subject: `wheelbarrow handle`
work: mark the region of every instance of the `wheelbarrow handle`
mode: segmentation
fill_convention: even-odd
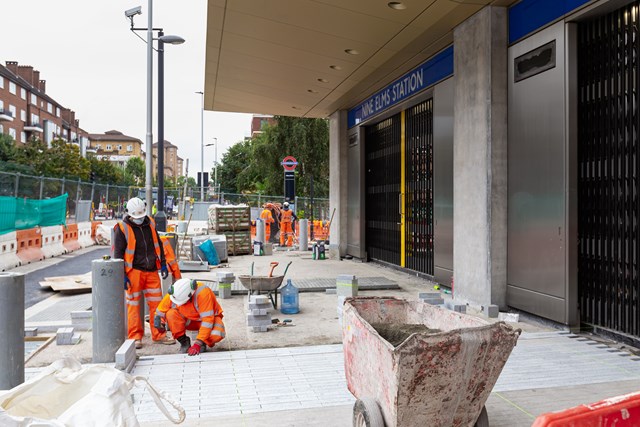
[[[268,277],[272,277],[273,275],[273,273],[274,269],[280,264],[277,262],[271,262],[270,264],[271,268],[269,272]]]
[[[287,265],[283,274],[283,277],[286,276],[287,271],[292,262],[291,260]]]

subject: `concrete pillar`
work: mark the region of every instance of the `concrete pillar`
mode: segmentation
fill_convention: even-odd
[[[454,224],[454,291],[456,299],[484,305],[495,304],[505,308],[506,302],[507,196],[507,9],[498,7],[485,7],[454,30]]]
[[[2,340],[0,347],[0,390],[7,390],[24,383],[24,371],[25,349],[24,345],[25,297],[25,275],[21,273],[7,272],[0,272],[0,336]]]
[[[330,157],[329,161],[330,167],[330,215],[336,210],[330,228],[330,234],[329,257],[333,259],[338,259],[346,254],[347,238],[347,148],[348,144],[347,133],[347,110],[341,110],[334,113],[330,116]]]
[[[265,222],[261,219],[256,219],[256,241],[263,243],[263,244],[266,243],[265,237],[266,235],[265,226]]]
[[[124,261],[119,259],[110,259],[106,260],[92,260],[92,307],[93,313],[92,326],[93,348],[93,363],[115,363],[115,354],[125,339],[127,323],[125,311],[123,282],[124,284]]]
[[[308,249],[308,220],[306,219],[301,219],[299,222],[299,250],[302,251],[307,251]]]

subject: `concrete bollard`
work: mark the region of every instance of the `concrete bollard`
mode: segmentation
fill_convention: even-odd
[[[260,242],[264,244],[265,242],[266,231],[265,230],[265,222],[261,219],[257,219],[256,222],[256,241]]]
[[[24,343],[25,275],[21,273],[3,272],[0,275],[0,336],[3,342],[0,348],[0,390],[8,390],[19,385],[24,382],[24,372],[25,348]]]
[[[308,249],[308,220],[306,219],[301,219],[299,222],[299,250],[302,251],[307,251]]]
[[[92,305],[93,317],[92,321],[93,353],[93,363],[114,363],[116,353],[125,340],[125,332],[127,328],[124,303],[124,291],[123,287],[124,277],[124,261],[120,259],[110,259],[106,260],[92,260]]]

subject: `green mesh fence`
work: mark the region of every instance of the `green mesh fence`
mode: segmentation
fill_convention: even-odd
[[[19,198],[0,196],[0,234],[2,234],[16,230],[28,229],[38,226],[42,227],[46,226],[61,225],[65,225],[65,220],[68,194],[49,199],[37,200],[26,198]]]

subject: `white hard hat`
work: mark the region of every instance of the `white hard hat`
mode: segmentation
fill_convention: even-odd
[[[194,280],[184,278],[178,280],[170,287],[168,292],[170,296],[171,301],[178,306],[185,304],[191,297],[193,293],[197,286],[197,282]]]
[[[126,204],[126,212],[131,218],[138,219],[143,218],[146,214],[146,203],[138,197],[132,197]]]
[[[288,202],[284,202],[283,206],[285,207],[289,207],[289,203]]]

